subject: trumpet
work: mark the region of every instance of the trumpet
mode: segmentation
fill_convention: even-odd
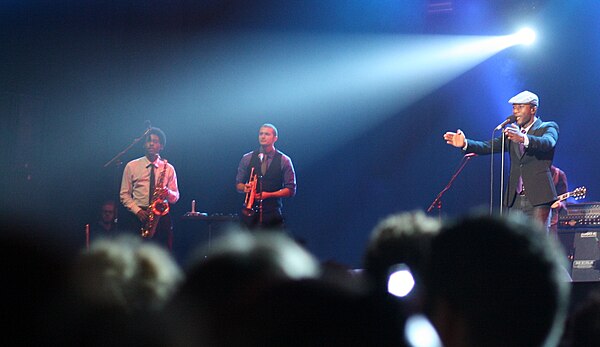
[[[256,192],[258,179],[258,175],[254,173],[254,167],[252,167],[249,180],[247,184],[251,185],[250,186],[250,190],[246,194],[244,205],[242,212],[245,216],[249,217],[255,214],[254,207]]]

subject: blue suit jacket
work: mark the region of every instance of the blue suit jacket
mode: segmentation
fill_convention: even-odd
[[[505,206],[511,207],[515,199],[519,176],[522,177],[527,197],[533,206],[551,203],[556,200],[557,196],[550,169],[554,155],[560,127],[554,122],[544,122],[538,118],[534,123],[527,134],[529,141],[529,145],[521,156],[518,143],[506,140],[504,151],[509,151],[510,161],[510,173],[504,201]],[[483,141],[467,140],[467,152],[485,155],[493,152],[501,152],[502,135],[490,141]]]

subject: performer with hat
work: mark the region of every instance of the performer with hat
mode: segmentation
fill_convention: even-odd
[[[510,160],[510,171],[508,183],[503,203],[509,209],[509,213],[514,210],[519,210],[541,222],[548,229],[549,220],[552,203],[557,200],[557,196],[550,169],[552,164],[559,133],[559,126],[554,121],[544,122],[536,116],[539,105],[539,99],[537,95],[529,91],[523,91],[510,99],[508,103],[512,104],[513,114],[507,119],[517,124],[510,124],[503,129],[502,133],[506,138],[504,151],[509,152]],[[462,149],[468,153],[489,154],[502,151],[502,136],[486,141],[479,141],[466,139],[465,135],[460,129],[455,132],[445,132],[444,138],[448,144]]]

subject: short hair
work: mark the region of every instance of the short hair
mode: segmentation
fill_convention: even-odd
[[[160,142],[163,147],[166,145],[166,136],[164,132],[159,128],[155,127],[151,127],[149,131],[146,136],[146,140],[153,134],[157,136],[158,137]]]
[[[290,237],[284,233],[270,232],[265,231],[252,233],[232,226],[228,231],[212,242],[211,247],[203,247],[196,250],[193,256],[190,269],[190,274],[208,273],[208,269],[212,269],[226,264],[231,267],[228,272],[238,271],[251,273],[256,276],[265,277],[289,278],[294,279],[316,277],[320,272],[320,266],[315,257],[299,245]]]
[[[102,207],[107,206],[105,205],[110,205],[114,207],[116,211],[118,205],[115,201],[111,199],[112,200],[104,200],[101,206]]]
[[[278,137],[278,131],[277,129],[273,124],[269,123],[265,123],[258,129],[265,127],[267,127],[273,129],[274,133],[275,136]]]
[[[539,106],[534,104],[530,104],[531,107],[534,108],[535,108],[535,110],[534,114],[537,114],[537,111]]]
[[[437,219],[427,216],[423,211],[412,211],[410,212],[402,212],[390,215],[378,223],[372,231],[364,257],[363,261],[366,273],[373,280],[379,289],[386,285],[389,274],[390,268],[397,264],[403,263],[407,265],[418,279],[422,278],[425,264],[429,254],[429,247],[431,240],[437,233],[442,226]]]
[[[104,207],[108,205],[113,207],[113,211],[115,215],[115,219],[117,217],[118,213],[118,205],[115,200],[110,199],[112,200],[106,200],[101,204],[100,209],[100,213],[102,216],[104,208]]]
[[[186,272],[186,279],[173,302],[173,307],[181,307],[208,326],[209,335],[226,346],[247,345],[237,340],[247,338],[245,331],[252,322],[246,322],[247,315],[253,312],[251,308],[261,293],[279,283],[307,278],[317,278],[321,273],[320,265],[315,257],[284,233],[278,232],[260,231],[253,233],[244,230],[237,226],[231,226],[231,228],[214,240],[209,247],[204,246],[195,250],[190,259]]]
[[[546,235],[541,226],[523,215],[515,213],[507,217],[483,215],[469,215],[445,226],[432,242],[430,263],[426,275],[427,313],[434,313],[436,305],[443,302],[465,319],[470,345],[484,346],[541,346],[548,341],[555,341],[560,337],[568,304],[569,286],[562,276],[567,257],[561,256],[555,241]]]
[[[167,250],[157,244],[144,241],[140,238],[127,234],[123,234],[114,239],[98,239],[93,242],[89,250],[82,250],[75,264],[74,271],[75,286],[81,302],[92,307],[110,308],[121,312],[130,313],[152,311],[159,311],[169,301],[184,278],[184,274],[175,260]]]

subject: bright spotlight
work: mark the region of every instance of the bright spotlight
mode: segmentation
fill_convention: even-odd
[[[404,297],[410,293],[414,287],[415,283],[413,276],[409,268],[405,264],[401,264],[396,266],[388,278],[388,292],[393,295],[399,297]]]
[[[523,28],[516,33],[514,34],[515,38],[519,44],[528,45],[530,45],[535,41],[536,37],[536,33],[530,28]]]

